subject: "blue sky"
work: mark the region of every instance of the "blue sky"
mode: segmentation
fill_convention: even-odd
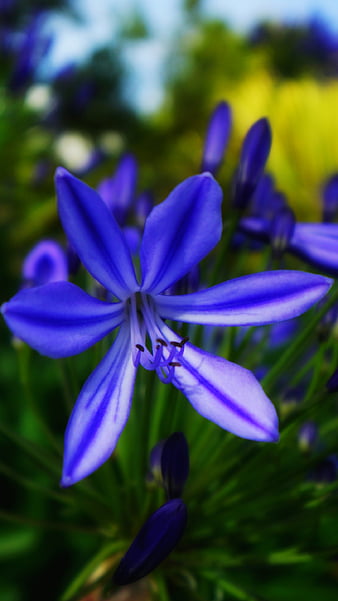
[[[121,22],[126,22],[135,10],[144,17],[151,31],[151,37],[148,41],[131,44],[124,51],[133,84],[133,98],[137,106],[145,112],[153,110],[161,101],[161,66],[165,59],[169,40],[182,23],[181,0],[75,0],[85,18],[85,23],[81,25],[71,24],[61,19],[55,21],[54,28],[57,33],[57,39],[52,57],[54,66],[82,57],[94,46],[110,39],[118,29]],[[256,22],[265,19],[294,23],[303,21],[315,16],[321,16],[338,35],[338,0],[202,0],[203,11],[206,16],[222,18],[237,31],[242,32],[248,31]]]

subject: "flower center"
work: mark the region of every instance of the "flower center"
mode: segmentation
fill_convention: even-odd
[[[166,339],[162,334],[160,327],[160,319],[156,311],[153,300],[149,295],[137,292],[129,298],[129,308],[131,331],[131,338],[133,349],[133,362],[136,367],[141,365],[147,370],[156,370],[158,376],[162,382],[167,383],[171,382],[174,376],[175,369],[181,366],[180,359],[183,355],[185,345],[188,340],[187,336],[179,341],[171,340]]]

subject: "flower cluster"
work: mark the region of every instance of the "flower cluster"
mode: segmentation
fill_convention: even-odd
[[[66,357],[83,351],[117,328],[118,333],[109,351],[84,385],[73,411],[66,432],[62,486],[68,486],[83,478],[99,467],[112,453],[128,418],[136,373],[139,366],[156,372],[161,381],[172,384],[181,390],[198,412],[221,427],[245,438],[263,441],[278,441],[277,415],[273,405],[251,372],[222,358],[201,350],[173,331],[165,320],[207,325],[226,326],[269,324],[298,316],[326,294],[332,283],[329,278],[311,273],[287,270],[266,272],[244,276],[186,295],[170,295],[165,292],[186,274],[213,249],[221,237],[222,227],[221,209],[222,193],[219,185],[209,173],[193,176],[178,185],[165,200],[151,211],[145,223],[139,258],[140,274],[138,278],[126,240],[114,216],[96,192],[60,167],[55,175],[60,218],[70,243],[89,272],[107,291],[108,301],[102,301],[89,295],[70,282],[55,282],[21,291],[2,307],[6,322],[14,334],[41,353],[54,358]]]

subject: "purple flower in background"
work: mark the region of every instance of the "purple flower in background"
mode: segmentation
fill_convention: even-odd
[[[112,177],[102,180],[97,190],[104,202],[113,213],[115,218],[119,224],[123,226],[126,221],[127,214],[134,199],[138,172],[138,166],[136,160],[132,154],[128,153],[121,158],[115,172]]]
[[[55,175],[60,218],[70,243],[91,275],[108,291],[110,301],[105,302],[91,296],[70,282],[57,282],[20,292],[1,308],[5,319],[12,332],[41,353],[54,358],[66,357],[83,351],[119,327],[113,344],[98,366],[84,384],[67,426],[62,485],[70,485],[95,471],[111,454],[128,419],[137,367],[155,371],[162,382],[176,385],[201,415],[239,436],[259,441],[276,441],[278,437],[277,415],[272,404],[251,372],[235,364],[197,348],[171,330],[164,320],[220,326],[268,324],[294,317],[305,311],[326,294],[332,283],[330,278],[298,271],[274,271],[249,275],[225,282],[201,291],[179,296],[164,294],[170,287],[187,273],[211,251],[220,239],[222,226],[221,207],[222,196],[220,187],[210,174],[196,175],[185,180],[172,191],[166,200],[152,210],[145,223],[139,262],[141,275],[138,281],[124,235],[114,217],[96,192],[60,167]]]
[[[58,281],[63,281],[68,279],[68,273],[67,258],[66,254],[60,245],[56,242],[52,240],[42,240],[33,247],[24,260],[22,268],[22,275],[25,286],[36,286]]]
[[[313,449],[316,442],[318,438],[318,428],[317,424],[313,421],[310,420],[303,423],[299,430],[298,435],[298,443],[301,451],[308,452]]]
[[[216,107],[213,112],[209,121],[207,132],[204,145],[201,169],[202,172],[207,171],[215,175],[221,165],[228,142],[231,131],[232,121],[231,114],[231,110],[229,106],[226,102],[222,101]]]
[[[34,80],[41,61],[49,52],[54,41],[53,36],[43,33],[43,25],[47,14],[42,11],[38,11],[32,17],[26,29],[19,38],[19,41],[12,50],[13,58],[13,66],[9,81],[9,86],[12,92],[19,93],[27,88]]]

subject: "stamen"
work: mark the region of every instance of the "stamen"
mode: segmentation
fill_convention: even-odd
[[[180,342],[174,341],[170,341],[170,344],[173,346],[182,348],[189,340],[189,338],[190,337],[186,336]]]
[[[164,374],[161,368],[158,368],[156,371],[157,375],[162,383],[166,384],[171,383],[174,375],[174,367],[172,366],[168,368],[167,369],[167,375],[164,375]]]

